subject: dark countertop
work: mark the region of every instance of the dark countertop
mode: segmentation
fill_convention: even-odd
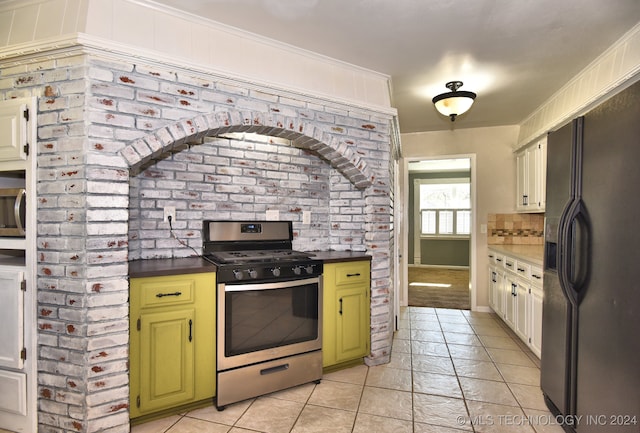
[[[310,254],[313,254],[312,258],[321,260],[325,263],[331,263],[351,261],[372,260],[372,257],[364,252],[344,251],[319,251],[317,252],[310,252]]]
[[[160,276],[174,275],[194,273],[216,272],[216,266],[199,257],[192,257],[188,258],[175,258],[153,259],[142,259],[129,262],[129,274],[130,278],[136,278]]]
[[[142,259],[129,262],[129,278],[136,278],[173,275],[195,273],[216,272],[217,267],[200,257],[191,257],[189,258]],[[324,251],[322,252],[312,252],[313,258],[321,260],[325,263],[333,263],[350,261],[371,260],[372,257],[363,252],[341,251]]]

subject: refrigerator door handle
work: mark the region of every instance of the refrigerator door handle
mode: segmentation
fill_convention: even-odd
[[[589,270],[588,262],[589,258],[590,234],[589,236],[590,226],[587,212],[583,201],[579,198],[572,202],[567,211],[565,223],[561,234],[563,249],[561,256],[561,269],[559,269],[559,275],[566,295],[573,306],[577,307],[584,296]]]

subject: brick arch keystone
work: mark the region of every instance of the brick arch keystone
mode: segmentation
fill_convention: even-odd
[[[179,145],[189,143],[196,143],[205,137],[234,132],[246,132],[289,139],[295,147],[314,151],[339,171],[359,189],[365,189],[373,184],[367,174],[367,165],[349,143],[312,123],[301,119],[255,112],[225,111],[201,115],[165,126],[156,131],[129,144],[119,152],[133,171],[151,160]]]

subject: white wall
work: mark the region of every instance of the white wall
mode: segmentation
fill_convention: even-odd
[[[476,292],[476,302],[479,309],[488,308],[488,281],[486,249],[487,245],[487,235],[480,232],[480,224],[487,224],[487,213],[515,213],[516,177],[516,167],[513,150],[518,138],[519,126],[499,126],[501,127],[478,128],[407,134],[401,134],[403,160],[427,159],[431,157],[476,154],[476,199],[475,206],[476,224],[473,229],[476,235],[475,251],[476,255],[475,266],[472,270],[474,283],[473,287]],[[401,182],[402,196],[405,197],[404,182]],[[409,221],[405,214],[403,221]]]

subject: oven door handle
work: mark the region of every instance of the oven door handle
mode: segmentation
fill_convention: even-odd
[[[310,284],[319,283],[319,276],[314,278],[295,280],[291,280],[263,283],[241,284],[221,284],[218,286],[224,286],[223,290],[226,292],[239,292],[246,291],[269,290],[286,288]]]

